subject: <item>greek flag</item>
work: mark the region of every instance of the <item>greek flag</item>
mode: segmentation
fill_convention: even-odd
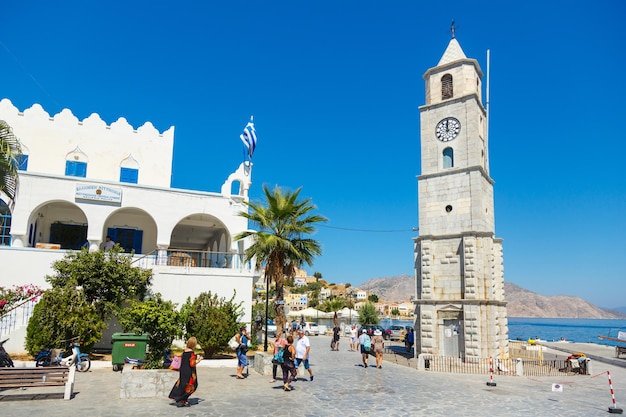
[[[247,124],[243,130],[243,132],[240,136],[243,143],[247,148],[248,157],[251,159],[254,152],[256,146],[257,138],[255,129],[253,121],[253,116],[251,116],[250,120]]]

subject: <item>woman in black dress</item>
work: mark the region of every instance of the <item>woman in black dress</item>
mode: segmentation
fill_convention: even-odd
[[[283,375],[284,391],[291,391],[292,389],[290,385],[291,382],[294,381],[297,375],[297,369],[295,368],[294,361],[296,355],[294,346],[293,345],[293,338],[290,334],[287,338],[287,343],[283,349],[284,355],[283,357],[284,359],[282,366]]]
[[[182,354],[181,363],[179,371],[179,377],[177,381],[169,394],[169,398],[175,400],[177,407],[189,407],[190,405],[188,401],[190,395],[196,391],[198,385],[196,368],[196,364],[202,360],[202,356],[194,354],[194,350],[197,345],[197,341],[195,337],[191,337],[187,342],[186,347]]]

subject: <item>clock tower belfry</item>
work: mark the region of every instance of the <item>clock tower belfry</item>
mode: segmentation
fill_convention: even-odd
[[[508,358],[508,324],[504,291],[502,240],[495,237],[493,182],[489,173],[487,112],[482,103],[482,72],[477,61],[466,57],[457,40],[453,37],[438,64],[424,73],[426,88],[425,105],[420,107],[421,174],[418,179],[419,237],[415,238],[416,297],[415,302],[415,352],[467,359],[493,357]]]

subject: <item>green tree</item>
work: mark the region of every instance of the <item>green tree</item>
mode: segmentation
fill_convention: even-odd
[[[18,162],[19,158],[22,154],[21,146],[19,141],[14,135],[10,126],[4,121],[0,119],[0,192],[3,192],[9,199],[9,206],[13,207],[19,186],[18,167]]]
[[[82,288],[86,301],[94,305],[99,316],[104,321],[120,308],[123,302],[134,299],[143,300],[151,283],[152,271],[132,266],[132,255],[121,253],[123,249],[117,245],[108,252],[98,251],[90,252],[85,249],[75,252],[69,252],[63,259],[53,263],[53,268],[57,273],[52,276],[47,276],[45,280],[55,287],[78,287]]]
[[[253,304],[252,309],[252,318],[256,320],[256,317],[260,317],[263,323],[265,323],[265,299],[264,301]],[[268,319],[275,320],[275,306],[273,301],[269,301],[268,310]]]
[[[72,287],[56,287],[45,291],[41,299],[35,306],[31,317],[28,323],[25,341],[25,347],[29,354],[34,355],[43,348],[62,348],[67,349],[71,340],[75,339],[83,344],[83,350],[89,352],[95,343],[101,339],[105,323],[99,317],[94,306],[86,300],[82,291]]]
[[[239,329],[238,319],[242,314],[241,303],[234,303],[235,293],[229,301],[224,298],[218,298],[217,294],[212,295],[210,292],[201,293],[192,303],[189,298],[181,310],[182,317],[186,319],[186,337],[195,336],[203,350],[205,358],[211,358],[216,353],[226,348],[231,337],[236,334]]]
[[[344,307],[345,307],[345,300],[342,298],[335,298],[327,301],[322,304],[322,310],[326,312],[336,312],[340,310]]]
[[[301,188],[293,192],[284,192],[277,186],[272,192],[264,185],[265,203],[245,202],[251,212],[240,212],[241,216],[247,218],[258,231],[247,231],[236,235],[236,240],[252,237],[254,242],[246,251],[245,257],[247,261],[255,259],[256,267],[260,268],[265,264],[265,272],[269,278],[269,282],[276,283],[276,301],[283,301],[285,280],[292,280],[296,270],[304,264],[312,265],[315,256],[321,255],[321,246],[317,241],[304,237],[315,232],[315,223],[326,222],[327,218],[312,213],[316,208],[309,199],[298,200]],[[283,306],[280,302],[275,305],[276,323],[278,329],[285,328],[285,318]]]
[[[374,325],[379,323],[379,316],[373,303],[368,302],[363,305],[359,311],[359,316],[358,320],[360,325],[370,324],[374,324]]]
[[[398,308],[394,308],[391,310],[391,314],[394,316],[399,316],[400,314],[400,312]]]
[[[379,297],[375,294],[371,294],[368,296],[368,300],[373,303],[377,303],[379,301]]]
[[[146,367],[150,369],[158,369],[162,367],[164,351],[170,347],[175,337],[182,337],[180,315],[176,310],[175,306],[172,302],[163,300],[160,294],[156,294],[143,301],[134,300],[130,302],[128,307],[124,308],[119,312],[118,316],[120,324],[126,332],[145,333],[149,334],[148,342],[149,350],[146,360]]]
[[[105,321],[121,308],[122,303],[135,299],[143,299],[150,284],[152,272],[131,266],[131,255],[120,254],[121,248],[117,247],[106,253],[100,251],[89,252],[85,249],[79,252],[69,252],[63,259],[53,263],[55,275],[45,277],[53,289],[46,292],[36,307],[37,311],[29,321],[26,342],[29,352],[34,353],[42,347],[65,347],[63,340],[79,337],[87,352],[102,336],[102,329],[106,326]]]

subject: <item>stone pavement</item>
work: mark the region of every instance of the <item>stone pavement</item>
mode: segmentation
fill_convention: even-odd
[[[75,398],[69,401],[58,399],[7,401],[0,402],[2,416],[63,416],[134,416],[299,416],[492,416],[606,416],[612,401],[606,371],[610,370],[618,408],[626,401],[626,369],[608,364],[594,362],[593,371],[595,375],[547,377],[494,376],[495,387],[487,386],[488,376],[478,375],[449,374],[421,371],[386,361],[381,369],[361,367],[360,353],[349,352],[347,339],[343,338],[339,352],[330,351],[330,336],[311,336],[312,352],[311,361],[315,376],[313,383],[303,378],[294,383],[294,392],[283,392],[281,382],[269,383],[271,377],[260,375],[251,369],[247,380],[235,379],[235,368],[198,367],[199,388],[191,398],[192,406],[188,408],[176,408],[168,398],[134,399],[119,399],[121,373],[112,371],[110,367],[96,367],[88,373],[78,373],[75,385]],[[563,384],[563,392],[552,392],[552,383]]]

